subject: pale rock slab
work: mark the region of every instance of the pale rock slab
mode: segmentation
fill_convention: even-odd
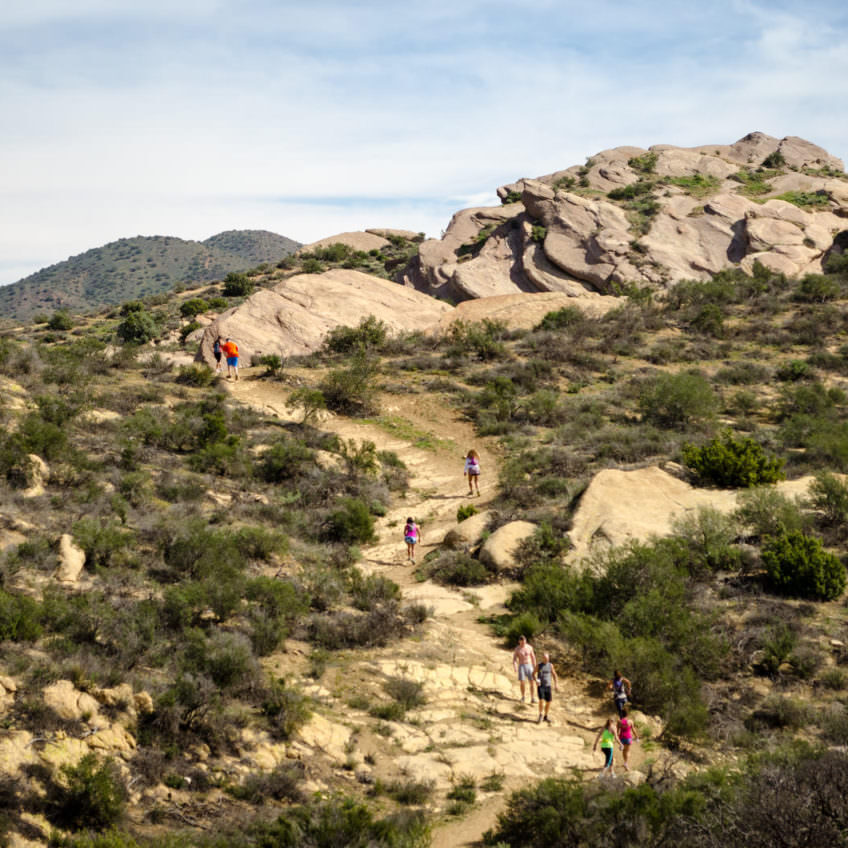
[[[660,537],[670,535],[675,518],[703,507],[712,507],[726,513],[736,508],[738,491],[697,488],[657,467],[653,466],[629,471],[607,468],[596,474],[584,493],[575,514],[569,536],[573,546],[566,557],[569,562],[577,563],[599,550],[620,546],[632,541],[644,542],[653,536]],[[791,497],[806,493],[812,478],[806,477],[776,484],[777,490]]]
[[[309,252],[339,243],[358,251],[368,251],[372,249],[381,249],[391,244],[383,233],[373,230],[363,231],[345,232],[323,238],[298,249],[296,255]]]
[[[536,525],[526,521],[513,521],[497,529],[485,542],[480,552],[480,560],[499,571],[515,568],[517,563],[514,557],[515,550],[522,541],[532,536],[536,529]]]
[[[285,280],[272,289],[260,289],[240,305],[223,313],[202,332],[197,358],[213,367],[212,346],[217,335],[236,339],[242,364],[249,364],[252,354],[274,354],[284,356],[308,353],[318,349],[329,331],[339,325],[356,326],[362,319],[372,316],[386,324],[390,332],[425,330],[453,307],[412,289],[354,270],[336,269],[320,274],[300,274]]]
[[[77,583],[84,568],[86,557],[85,552],[77,546],[71,535],[66,533],[60,537],[58,560],[59,562],[55,575],[56,579],[63,583]]]
[[[319,714],[314,713],[307,724],[300,728],[298,735],[299,742],[308,747],[321,750],[333,759],[343,762],[346,757],[346,748],[351,736],[350,729],[338,723],[329,721]]]
[[[87,693],[78,690],[70,680],[60,680],[42,689],[42,695],[45,705],[49,707],[61,718],[68,720],[82,720],[84,715],[90,720],[97,717],[99,710],[99,705],[96,699]]]

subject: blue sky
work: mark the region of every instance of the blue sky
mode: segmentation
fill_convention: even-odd
[[[346,230],[388,226],[439,234],[457,208],[494,203],[497,185],[582,163],[593,152],[619,145],[731,143],[750,131],[802,136],[848,160],[848,5],[840,0],[716,0],[709,2],[625,0],[507,2],[468,0],[418,2],[223,0],[6,0],[0,8],[0,285],[119,237],[161,234],[201,239],[225,229],[265,228],[305,242]]]

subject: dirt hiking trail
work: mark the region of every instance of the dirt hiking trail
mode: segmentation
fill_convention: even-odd
[[[412,515],[421,527],[422,539],[415,553],[419,564],[428,552],[439,547],[447,531],[457,526],[456,508],[472,502],[481,512],[496,495],[497,457],[495,447],[474,435],[472,426],[438,399],[419,394],[382,396],[382,417],[377,422],[331,417],[319,426],[345,439],[372,440],[379,450],[395,451],[410,470],[410,486],[405,496],[396,497],[388,513],[377,521],[378,543],[363,549],[359,566],[365,574],[383,574],[400,586],[406,603],[423,602],[434,611],[417,635],[381,649],[345,652],[332,658],[319,684],[304,676],[303,687],[318,700],[316,715],[301,735],[302,741],[328,756],[333,773],[353,782],[432,781],[436,787],[429,805],[436,813],[432,844],[436,848],[479,844],[482,834],[494,825],[510,791],[546,777],[578,774],[590,780],[598,773],[603,757],[591,747],[603,720],[614,713],[611,700],[552,649],[552,659],[560,677],[559,692],[554,694],[550,724],[537,724],[537,704],[522,703],[511,660],[512,648],[496,637],[479,616],[501,613],[514,584],[499,584],[456,590],[416,579],[413,566],[407,564],[402,532],[406,517]],[[297,422],[301,416],[286,406],[287,385],[243,377],[227,385],[235,398],[266,414]],[[404,720],[386,722],[374,718],[362,704],[387,702],[382,683],[395,676],[424,683],[425,704],[408,711]],[[462,457],[473,446],[481,454],[480,496],[468,497]],[[458,815],[447,795],[464,778],[477,784],[475,804]],[[615,756],[616,773],[633,783],[643,779],[638,769],[647,755],[639,743],[631,751],[631,771],[624,775],[618,749]],[[545,647],[544,640],[534,646],[538,656]]]

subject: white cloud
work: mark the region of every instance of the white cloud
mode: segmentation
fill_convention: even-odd
[[[845,157],[848,120],[844,115],[848,61],[845,11],[827,0],[797,6],[724,0],[704,6],[650,2],[490,2],[459,0],[424,4],[313,2],[192,2],[81,0],[73,5],[39,0],[0,9],[0,107],[5,121],[0,143],[0,282],[12,282],[8,269],[41,266],[121,236],[159,233],[203,238],[220,229],[262,227],[305,241],[356,227],[394,225],[437,234],[455,209],[493,195],[496,185],[565,168],[606,147],[621,145],[728,143],[753,130],[803,136]],[[351,198],[335,204],[279,204],[285,198]]]

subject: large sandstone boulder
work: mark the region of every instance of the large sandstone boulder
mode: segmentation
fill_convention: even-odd
[[[702,507],[711,507],[725,513],[733,511],[737,504],[737,490],[698,489],[657,466],[628,471],[609,468],[596,474],[583,494],[574,516],[569,536],[573,546],[568,555],[568,560],[576,562],[598,551],[626,544],[631,541],[645,541],[653,536],[662,537],[670,534],[675,520]],[[812,477],[775,484],[778,490],[790,497],[806,494]]]
[[[99,705],[96,699],[87,693],[79,691],[70,680],[59,680],[43,689],[42,696],[44,704],[50,708],[61,718],[67,720],[89,720],[97,716],[99,709]]]
[[[297,255],[312,252],[317,249],[324,248],[339,243],[356,250],[367,251],[374,249],[380,249],[389,245],[389,241],[387,237],[388,231],[379,231],[372,230],[366,231],[346,232],[323,238],[315,242],[303,246],[297,251]]]
[[[450,548],[466,548],[475,545],[480,539],[492,515],[491,511],[484,511],[471,516],[447,531],[443,540],[443,546]]]
[[[392,332],[424,330],[438,322],[442,315],[452,310],[451,306],[407,287],[354,270],[335,269],[321,274],[300,274],[287,279],[271,289],[260,289],[241,304],[223,313],[205,329],[197,331],[201,335],[198,360],[213,364],[212,347],[216,336],[231,337],[237,341],[243,363],[249,363],[252,354],[298,355],[318,350],[329,330],[341,325],[356,326],[362,319],[372,315],[385,323]]]
[[[485,564],[499,571],[504,571],[516,568],[515,552],[519,544],[524,540],[533,535],[536,529],[536,525],[526,521],[513,521],[497,529],[485,542],[480,552],[479,559]]]
[[[614,293],[619,284],[634,283],[660,288],[682,279],[705,279],[723,269],[738,266],[750,272],[756,261],[792,276],[821,271],[823,260],[848,217],[848,182],[833,175],[844,170],[842,162],[817,146],[796,137],[780,139],[753,132],[731,145],[706,145],[690,149],[658,144],[650,148],[621,147],[595,154],[584,166],[575,166],[534,179],[522,179],[497,190],[505,205],[497,208],[475,208],[456,213],[442,239],[423,242],[417,261],[406,271],[405,284],[458,301],[522,292],[555,291],[581,296],[588,292]],[[641,181],[657,209],[648,217],[625,197],[612,199],[609,193]],[[738,172],[760,168],[767,159],[774,167],[762,174],[769,190],[755,198],[748,198]],[[779,197],[818,193],[825,203],[800,205]]]

